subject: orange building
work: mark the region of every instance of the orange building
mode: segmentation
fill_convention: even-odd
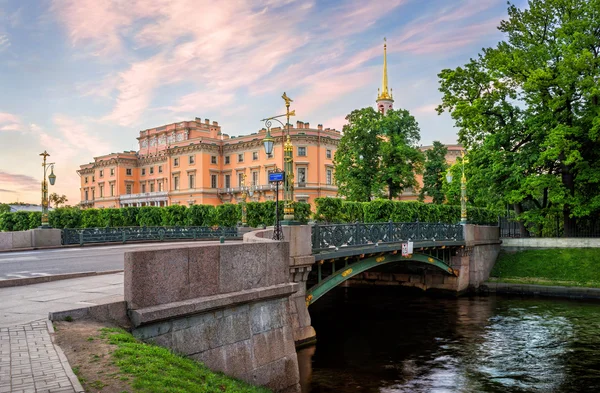
[[[287,132],[278,127],[270,129],[275,145],[271,156],[266,156],[263,146],[266,128],[246,136],[230,137],[222,132],[218,122],[197,118],[191,121],[181,122],[141,131],[138,138],[139,150],[114,153],[94,158],[94,162],[80,166],[78,173],[81,178],[81,206],[99,208],[137,206],[156,206],[205,204],[216,205],[227,202],[241,202],[243,187],[247,194],[247,201],[275,200],[275,191],[268,181],[268,172],[283,168],[282,139]],[[294,149],[294,200],[312,203],[316,197],[336,196],[337,192],[333,177],[333,158],[341,136],[338,130],[321,127],[311,128],[310,124],[298,121],[295,127],[290,125],[290,134]]]

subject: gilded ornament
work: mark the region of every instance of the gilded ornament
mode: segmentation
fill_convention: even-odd
[[[385,260],[385,257],[383,256],[376,258],[376,262],[379,263]]]
[[[350,268],[346,270],[342,273],[342,277],[347,277],[349,275],[354,271],[352,270],[354,269]]]

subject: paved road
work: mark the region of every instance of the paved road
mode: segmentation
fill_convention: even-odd
[[[182,242],[133,244],[104,246],[91,246],[79,248],[69,248],[0,253],[0,280],[45,276],[58,274],[97,271],[119,270],[124,268],[124,252],[136,249],[156,249],[175,246],[187,247],[200,244],[219,243],[210,241]],[[227,241],[228,244],[240,241]]]

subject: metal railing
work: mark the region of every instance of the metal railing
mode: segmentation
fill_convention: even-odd
[[[499,218],[500,234],[500,238],[514,238],[529,237],[544,238],[565,237],[562,218],[557,215],[546,220],[545,225],[526,225],[525,227],[520,223],[506,217]],[[573,233],[569,237],[591,238],[600,237],[600,219],[585,217],[576,219],[576,225]]]
[[[312,228],[312,245],[313,253],[344,247],[353,247],[364,246],[373,244],[392,243],[407,241],[464,241],[463,225],[454,224],[432,223],[397,223],[390,222],[386,223],[366,223],[344,224],[315,224]]]
[[[109,243],[118,242],[125,243],[129,241],[154,241],[177,240],[219,239],[221,237],[228,239],[240,238],[237,228],[217,227],[173,227],[162,226],[158,227],[116,227],[92,228],[62,229],[62,244],[65,245],[77,244],[82,245],[92,243]]]

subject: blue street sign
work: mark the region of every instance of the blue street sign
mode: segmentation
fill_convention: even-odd
[[[271,182],[280,182],[284,181],[285,175],[285,173],[283,172],[271,172],[273,173],[269,173],[268,181]]]

